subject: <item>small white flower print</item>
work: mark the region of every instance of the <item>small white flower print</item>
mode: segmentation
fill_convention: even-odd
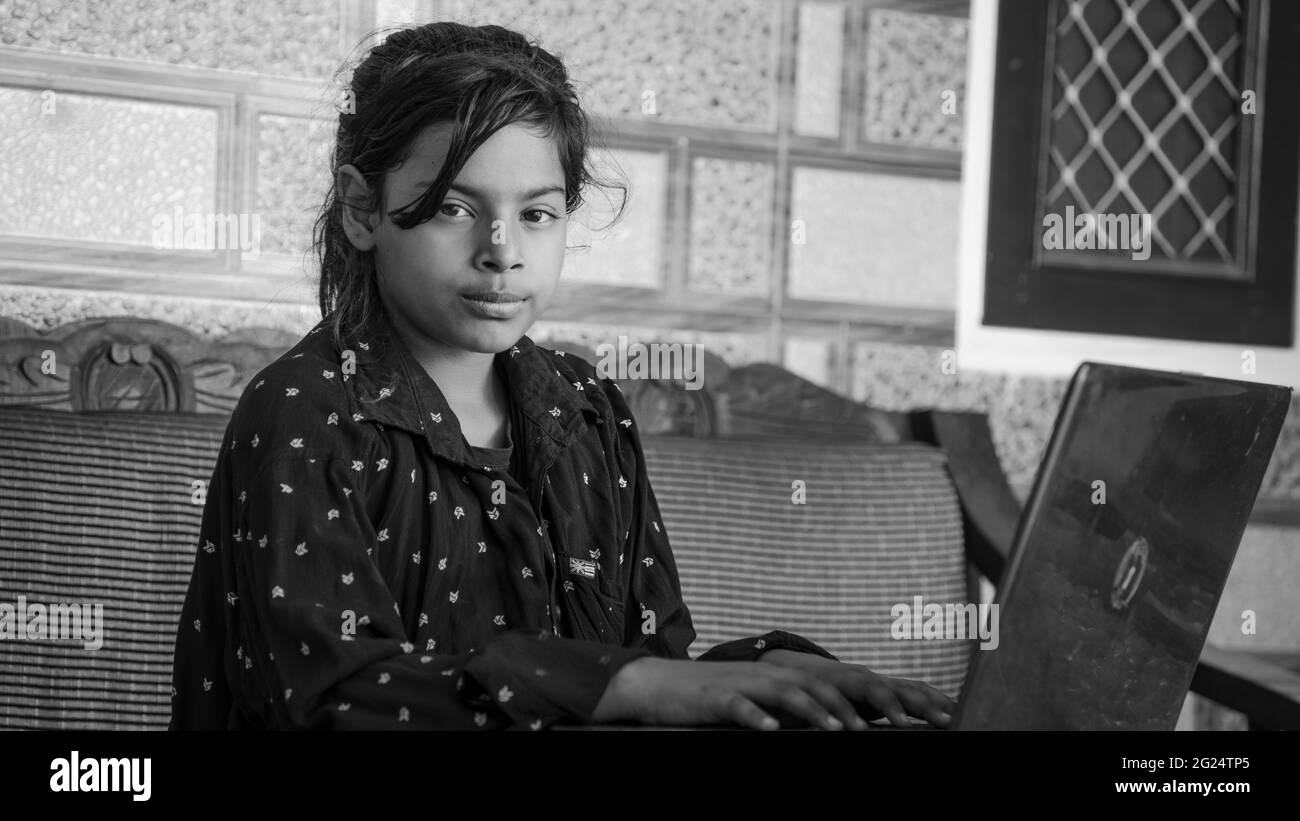
[[[625,488],[629,485],[624,477],[620,475],[618,482],[620,488]]]
[[[378,678],[378,684],[384,684],[388,683],[391,679],[391,675],[387,672],[382,672]]]
[[[544,677],[547,675],[547,671],[543,668],[535,668],[535,676],[540,677]]]
[[[624,560],[624,554],[620,553],[619,558],[619,565],[623,564]]]
[[[332,379],[334,376],[334,372],[329,370],[323,370],[322,373],[323,378],[328,379]]]
[[[644,557],[642,563],[647,567],[653,566],[655,560],[651,557]]]
[[[300,646],[300,651],[303,656],[310,655],[310,648],[304,641]]]
[[[436,640],[432,639],[428,639],[426,645],[426,650],[432,652],[436,650]]]
[[[211,690],[213,682],[208,679],[205,676],[202,680],[202,686],[204,691],[206,692]]]
[[[563,351],[554,351],[555,355],[559,357],[563,357],[567,354]]]
[[[273,587],[271,594],[271,598],[284,598],[284,591],[282,587],[278,585]]]
[[[214,543],[210,540],[206,540],[203,547],[203,550],[208,553],[214,553],[216,548]]]
[[[399,709],[398,722],[409,722],[410,716],[409,709],[404,706]]]
[[[765,640],[759,638],[754,645],[756,649],[763,650],[766,646]]]
[[[257,382],[254,387],[254,390],[260,389],[261,386],[265,383],[265,379],[262,379]]]
[[[345,498],[350,498],[350,495],[353,490],[352,488],[344,488],[343,491],[345,495]]]
[[[431,418],[434,423],[440,424],[442,420],[440,413],[431,413]]]
[[[258,540],[258,548],[265,548],[268,543],[268,537],[265,535]]]
[[[388,458],[380,458],[377,462],[377,470],[381,471],[387,468],[388,464]]]
[[[567,592],[571,592],[574,590],[574,586],[573,581],[565,580],[563,584],[564,590]]]
[[[485,542],[480,541],[476,543],[478,548],[478,553],[482,554],[487,552],[487,547]]]
[[[656,521],[652,521],[652,524],[656,532],[660,532],[660,527],[658,522]]]
[[[596,380],[592,377],[588,377],[586,381],[587,381],[588,384],[595,386],[598,384]]]
[[[300,437],[297,438],[293,438],[290,442],[290,446],[294,448],[303,448],[303,439]]]
[[[558,418],[561,414],[560,410],[557,406],[552,408],[549,412],[552,416]]]
[[[583,391],[584,390],[582,385],[581,382],[573,382],[574,387],[579,391]]]
[[[194,628],[196,632],[201,632],[201,622],[199,619],[195,619],[193,623]]]
[[[357,460],[353,460],[351,464],[351,469],[358,472],[364,470],[364,462]]]
[[[498,509],[494,507],[490,509],[487,514],[490,520],[495,520],[499,519],[500,514]]]
[[[412,653],[414,650],[414,645],[409,642],[403,642],[400,646],[404,653]]]
[[[226,598],[229,605],[233,606],[237,602],[238,598],[237,594],[233,592],[228,592]]]
[[[383,528],[378,532],[377,537],[377,541],[381,541],[380,542],[388,540],[389,536],[387,528]]]
[[[512,358],[520,353],[520,351],[517,346],[516,347],[512,347],[510,351],[510,355]]]
[[[589,477],[588,475],[585,471],[582,476],[583,476],[583,480],[584,484],[589,484]]]
[[[244,659],[244,666],[246,670],[252,668],[251,657],[246,656]]]
[[[252,438],[250,442],[251,446],[254,448],[258,447],[259,441],[260,441],[259,437],[256,433]]]
[[[292,688],[287,688],[284,692],[284,700],[287,702],[291,698],[292,694]]]
[[[378,397],[380,399],[384,399],[389,397],[392,393],[392,389],[388,387],[385,387],[380,389]]]
[[[513,697],[513,692],[506,686],[502,686],[498,692],[498,700],[503,703],[507,702]]]
[[[331,520],[339,518],[340,514],[338,509],[330,509],[327,513],[327,520]]]
[[[299,393],[299,389],[295,387],[287,387],[286,390],[286,396],[289,397],[297,396]]]
[[[368,615],[361,615],[358,620],[358,625],[368,625],[370,622]]]
[[[495,615],[493,621],[493,623],[498,626],[505,626],[505,620],[504,615]]]
[[[338,414],[335,412],[331,412],[327,418],[327,424],[337,426],[338,422]]]
[[[420,564],[421,560],[421,556],[419,552],[411,553],[413,563]]]
[[[347,585],[351,585],[354,580],[354,574],[350,572],[341,575],[341,580],[343,584]]]
[[[410,475],[410,479],[411,483],[415,483],[416,474],[416,470],[412,468]]]
[[[463,507],[457,505],[454,509],[453,514],[456,519],[462,518],[465,514],[464,513]]]
[[[459,596],[459,591],[451,591],[449,594],[449,601],[452,603],[457,603]]]
[[[246,500],[246,495],[247,497],[246,491],[241,491],[238,498],[241,503],[244,503]]]
[[[531,569],[527,567],[523,567],[521,572],[523,578],[533,578],[533,573]]]
[[[419,614],[418,625],[423,626],[429,624],[429,619],[427,613],[422,612]]]
[[[295,555],[300,556],[305,555],[308,551],[306,545],[306,541],[298,544],[295,548]]]
[[[440,559],[437,566],[440,571],[446,569],[446,557]]]
[[[455,668],[450,668],[443,670],[440,674],[445,677],[450,677],[456,673]]]
[[[357,344],[363,350],[367,350],[368,352],[370,346],[367,342],[362,341]]]
[[[350,703],[340,703],[336,709],[341,712],[345,712],[349,710],[351,706]]]
[[[293,488],[289,485],[285,483],[281,483],[280,486],[281,492],[287,494],[293,494]]]
[[[487,720],[486,714],[482,713],[475,713],[473,719],[474,723],[478,726],[481,727],[485,725]]]
[[[536,731],[541,729],[543,723],[541,719],[536,719],[529,724],[530,729]]]
[[[360,412],[352,413],[352,420],[355,422],[360,422],[364,420],[364,416]]]
[[[420,657],[420,662],[426,664],[432,662],[433,657],[429,655],[424,655]]]
[[[629,418],[618,421],[620,422],[618,423],[626,428],[630,428],[632,424],[632,420]]]
[[[431,503],[437,500],[438,496],[437,491],[431,491],[428,495],[428,503]]]

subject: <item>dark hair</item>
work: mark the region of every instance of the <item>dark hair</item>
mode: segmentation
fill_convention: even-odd
[[[319,299],[322,318],[333,314],[333,333],[338,343],[365,324],[373,310],[381,310],[373,251],[358,251],[343,231],[342,208],[359,208],[369,212],[385,203],[384,176],[409,158],[415,137],[430,125],[446,122],[452,126],[448,153],[438,177],[418,200],[388,214],[399,228],[409,229],[433,218],[459,172],[478,147],[502,127],[516,122],[528,125],[555,139],[565,178],[566,212],[571,214],[583,204],[583,188],[590,183],[627,190],[624,185],[598,181],[588,161],[589,123],[561,60],[515,31],[494,25],[473,27],[450,22],[437,22],[398,31],[368,51],[353,72],[338,123],[328,193],[314,227],[313,245],[320,262]],[[364,202],[340,199],[337,182],[339,168],[354,164],[369,186],[372,196]],[[625,195],[615,221],[626,204]]]

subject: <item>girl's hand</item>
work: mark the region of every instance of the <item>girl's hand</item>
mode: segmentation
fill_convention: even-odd
[[[597,722],[638,721],[645,724],[681,726],[715,724],[734,724],[753,729],[777,729],[780,725],[773,712],[821,729],[867,729],[847,695],[858,692],[850,685],[860,681],[860,673],[875,677],[865,669],[831,662],[836,667],[849,668],[844,674],[828,674],[828,668],[812,670],[785,663],[749,662],[696,662],[645,657],[627,664],[613,677],[592,718]]]
[[[759,664],[769,664],[805,672],[835,687],[846,699],[859,707],[867,707],[868,717],[874,719],[885,715],[893,725],[901,727],[911,726],[908,715],[919,717],[938,727],[945,727],[949,724],[955,704],[952,699],[936,689],[920,682],[877,674],[863,666],[838,662],[808,653],[779,649],[766,652],[760,658]]]

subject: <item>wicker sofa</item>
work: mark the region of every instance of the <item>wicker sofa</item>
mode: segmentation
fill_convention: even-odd
[[[894,415],[853,403],[769,364],[736,368],[712,356],[706,360],[707,390],[688,391],[670,382],[640,380],[623,383],[643,430],[648,465],[698,632],[695,653],[724,640],[780,627],[806,635],[842,657],[888,673],[919,678],[957,696],[973,645],[968,640],[897,641],[889,633],[891,605],[918,597],[941,602],[977,601],[976,572],[998,579],[1019,511],[999,469],[984,416],[933,412]],[[104,628],[101,647],[51,639],[0,640],[0,727],[20,729],[160,729],[168,723],[172,643],[196,547],[204,493],[230,410],[246,383],[296,339],[264,328],[210,342],[168,323],[128,318],[86,320],[45,332],[0,319],[0,602],[102,603]],[[591,357],[582,347],[557,344],[558,348]]]

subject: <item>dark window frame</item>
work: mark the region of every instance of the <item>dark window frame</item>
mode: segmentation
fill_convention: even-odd
[[[1149,273],[1108,271],[1087,263],[1065,265],[1049,260],[1036,263],[1043,230],[1036,217],[1041,146],[1039,142],[1044,102],[1044,65],[1054,4],[1035,0],[1002,0],[999,6],[987,238],[983,325],[1286,347],[1294,345],[1297,209],[1300,198],[1300,101],[1285,82],[1300,75],[1300,4],[1262,0],[1259,7],[1265,66],[1256,93],[1259,140],[1256,173],[1261,184],[1254,187],[1248,207],[1255,217],[1249,277],[1234,279],[1191,275],[1152,259]]]

